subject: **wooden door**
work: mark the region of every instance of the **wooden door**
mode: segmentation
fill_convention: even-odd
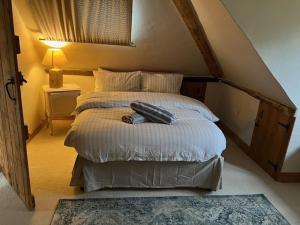
[[[29,209],[34,209],[34,199],[31,192],[27,156],[25,138],[25,132],[22,109],[20,91],[20,76],[18,72],[16,55],[19,49],[16,36],[14,35],[12,11],[11,0],[0,0],[0,13],[1,17],[0,22],[0,163],[1,169],[4,175],[13,188]]]
[[[295,118],[287,113],[282,111],[268,103],[261,101],[253,134],[251,145],[251,149],[249,155],[263,168],[271,175],[276,179],[281,170],[281,169],[287,149],[291,133],[294,123]]]

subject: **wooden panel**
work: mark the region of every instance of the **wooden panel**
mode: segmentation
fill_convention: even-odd
[[[227,137],[228,137],[242,150],[248,155],[251,155],[251,146],[249,146],[236,134],[221,121],[220,120],[217,124]],[[292,173],[280,172],[274,173],[272,169],[272,171],[267,171],[273,178],[280,182],[290,183],[293,182],[300,182],[300,173]],[[279,166],[280,164],[282,166],[284,158],[285,158],[286,150],[288,148],[283,148],[279,157]],[[279,170],[280,169],[280,165],[277,169]],[[288,141],[288,139],[284,141]]]
[[[284,173],[280,173],[277,180],[281,182],[287,183],[291,183],[291,182],[295,183],[298,182],[299,184],[300,180],[300,173],[288,173],[282,172]]]
[[[263,168],[270,174],[274,177],[277,177],[281,170],[287,149],[291,133],[294,123],[295,118],[283,112],[269,104],[262,101],[260,105],[254,130],[251,145],[251,149],[250,156]]]
[[[203,27],[196,12],[192,3],[190,0],[186,1],[187,0],[173,0],[173,2],[189,30],[198,47],[201,52],[211,74],[211,75],[219,77],[223,76],[223,72],[211,47]]]
[[[0,162],[5,176],[10,184],[26,205],[31,210],[34,206],[34,200],[31,193],[26,148],[24,123],[22,111],[20,91],[16,54],[17,46],[16,40],[14,33],[13,26],[11,2],[10,0],[2,0],[0,3],[0,13],[1,17],[0,24],[0,84],[1,117],[0,130],[1,145],[0,150],[1,158]],[[9,85],[8,90],[15,99],[15,101],[10,99],[8,93],[6,92],[5,85],[9,79],[15,80],[15,85]]]
[[[187,81],[183,81],[181,89],[181,94],[183,95],[197,99],[201,101],[204,101],[205,97],[206,87],[206,82],[199,82]]]

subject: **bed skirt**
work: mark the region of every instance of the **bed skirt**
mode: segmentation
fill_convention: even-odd
[[[72,178],[70,185],[84,187],[84,191],[88,192],[98,190],[104,188],[165,188],[188,187],[215,190],[221,189],[222,184],[222,172],[224,159],[221,157],[215,157],[205,162],[164,162],[142,161],[120,161],[101,163],[94,163],[79,156],[78,155],[73,170]]]

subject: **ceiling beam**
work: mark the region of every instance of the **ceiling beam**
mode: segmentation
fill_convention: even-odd
[[[193,3],[189,0],[173,0],[173,2],[185,23],[203,56],[205,62],[211,75],[218,77],[222,77],[223,76],[223,72],[212,49],[204,29],[194,8]]]

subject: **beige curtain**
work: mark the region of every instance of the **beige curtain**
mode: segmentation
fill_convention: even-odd
[[[95,43],[123,45],[130,45],[131,41],[131,28],[132,6],[132,0],[28,0],[31,6],[33,14],[39,27],[41,32],[45,39],[74,42]]]

